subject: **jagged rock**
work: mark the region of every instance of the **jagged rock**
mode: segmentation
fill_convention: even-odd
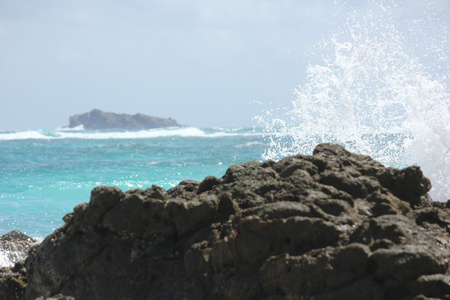
[[[71,116],[69,119],[69,128],[73,128],[78,126],[83,125],[84,129],[89,130],[119,129],[128,130],[148,129],[166,127],[180,126],[176,121],[170,118],[162,118],[144,115],[145,114],[137,114],[133,115],[112,113],[104,112],[97,109],[92,110],[92,111],[82,114]]]
[[[11,266],[20,261],[24,260],[27,256],[28,252],[37,242],[36,240],[17,230],[14,230],[5,234],[0,237],[0,249],[1,253],[5,256],[5,258],[9,260]]]
[[[7,241],[12,242],[19,241],[36,242],[34,239],[21,232],[17,230],[13,230],[8,233],[5,234],[0,237],[0,241]]]
[[[26,276],[25,269],[23,266],[24,261],[28,254],[31,248],[36,247],[36,240],[17,230],[14,230],[5,234],[0,237],[0,251],[9,262],[9,266],[0,268],[0,299],[4,299],[19,300],[23,299],[24,290],[26,286]]]
[[[24,293],[27,282],[26,274],[26,270],[24,267],[23,262],[19,261],[12,267],[6,267],[0,268],[0,299],[16,300],[20,300],[24,299]]]
[[[222,178],[208,177],[201,182],[187,180],[167,191],[155,186],[148,189],[123,192],[119,188],[97,187],[92,192],[90,202],[79,205],[63,218],[66,224],[45,239],[41,245],[30,253],[25,265],[27,286],[22,288],[26,299],[52,297],[58,294],[73,296],[77,299],[357,299],[450,299],[450,204],[430,202],[426,194],[431,186],[418,167],[410,167],[402,170],[386,167],[366,156],[354,154],[335,144],[321,144],[311,156],[299,155],[288,157],[279,161],[251,162],[231,166]]]

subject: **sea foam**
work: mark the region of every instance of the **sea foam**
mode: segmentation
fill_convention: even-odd
[[[250,132],[246,129],[215,128],[206,130],[194,127],[178,127],[151,129],[146,130],[126,131],[105,130],[103,131],[85,131],[80,127],[74,129],[62,128],[58,128],[54,130],[36,130],[9,132],[0,132],[0,141],[15,140],[27,140],[32,139],[41,140],[64,139],[138,139],[145,138],[176,137],[193,137],[210,138],[245,135],[245,136],[254,135],[261,135],[261,132]]]
[[[430,193],[433,199],[443,201],[450,198],[450,186],[446,183],[450,175],[450,134],[449,57],[445,52],[448,48],[448,21],[436,15],[440,5],[445,6],[441,1],[428,1],[396,4],[392,1],[365,1],[357,8],[345,4],[336,15],[335,25],[336,31],[314,48],[315,58],[307,67],[305,80],[296,90],[296,100],[281,114],[268,113],[259,119],[269,134],[270,145],[263,155],[264,159],[276,159],[296,153],[310,154],[317,143],[328,142],[339,143],[351,151],[367,154],[389,166],[401,167],[414,164],[419,165],[432,182],[433,188]]]

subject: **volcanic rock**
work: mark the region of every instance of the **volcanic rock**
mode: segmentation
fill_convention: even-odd
[[[71,116],[69,120],[69,128],[73,128],[82,125],[85,130],[96,130],[115,129],[130,130],[149,129],[156,128],[180,126],[176,121],[170,118],[162,118],[150,116],[142,114],[129,115],[127,114],[119,114],[104,112],[97,109],[92,110],[92,111],[82,114]]]
[[[222,178],[208,177],[202,182],[186,181],[167,191],[157,186],[124,192],[117,188],[100,186],[92,191],[90,202],[81,204],[64,217],[65,225],[58,229],[31,252],[25,264],[27,285],[23,291],[26,299],[52,297],[59,294],[81,299],[343,299],[450,299],[450,204],[432,202],[426,194],[432,185],[417,166],[402,169],[388,168],[367,156],[350,153],[340,146],[332,144],[320,144],[311,156],[301,155],[290,156],[279,161],[249,162],[231,166]]]
[[[26,258],[31,247],[35,245],[37,241],[36,240],[17,230],[14,230],[5,234],[0,237],[0,250],[3,255],[13,264],[22,260]]]
[[[25,269],[23,267],[23,263],[27,256],[30,249],[37,246],[37,241],[23,233],[17,230],[14,230],[5,234],[0,237],[0,252],[7,261],[10,266],[0,268],[0,299],[23,299],[23,292],[26,285]],[[3,262],[5,265],[6,261]]]

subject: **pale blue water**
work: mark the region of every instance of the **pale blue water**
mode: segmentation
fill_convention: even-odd
[[[97,185],[117,186],[125,190],[151,187],[154,183],[167,189],[186,179],[200,180],[209,175],[221,177],[230,165],[250,160],[277,159],[295,153],[309,154],[319,142],[337,142],[351,151],[369,155],[388,166],[401,167],[417,163],[431,180],[433,187],[430,194],[434,200],[445,201],[450,198],[450,98],[448,41],[448,12],[439,18],[439,1],[418,1],[414,10],[410,2],[400,3],[389,1],[365,1],[359,12],[343,2],[333,21],[336,31],[313,49],[318,55],[309,63],[304,79],[296,89],[296,98],[291,108],[267,110],[259,120],[262,129],[178,128],[128,132],[94,132],[57,130],[49,131],[0,132],[0,235],[16,228],[33,237],[44,237],[62,224],[61,218],[78,204],[89,201],[90,191]]]
[[[97,185],[117,186],[124,190],[140,188],[145,190],[154,184],[169,189],[185,179],[201,180],[210,175],[221,177],[230,165],[251,160],[261,160],[261,155],[267,146],[260,131],[250,128],[219,129],[173,128],[130,132],[96,132],[56,130],[50,131],[0,132],[0,235],[16,229],[34,237],[45,237],[63,224],[62,217],[73,210],[73,207],[82,202],[89,202],[90,192]]]

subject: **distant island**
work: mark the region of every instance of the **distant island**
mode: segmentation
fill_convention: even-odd
[[[84,129],[89,130],[121,129],[126,130],[132,130],[147,129],[168,127],[181,126],[173,118],[162,118],[140,114],[140,113],[133,115],[104,112],[97,109],[95,109],[89,112],[72,116],[69,119],[69,128],[74,128],[83,124]]]

